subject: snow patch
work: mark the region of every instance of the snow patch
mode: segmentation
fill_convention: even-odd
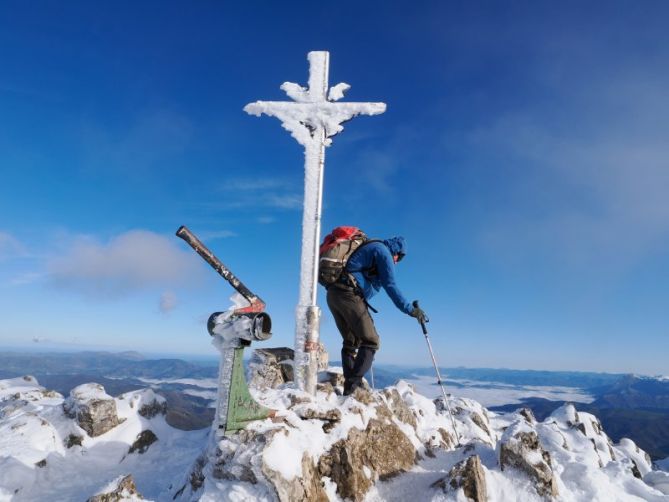
[[[19,495],[16,500],[86,500],[121,475],[132,474],[139,492],[149,500],[171,500],[169,486],[173,479],[178,478],[186,471],[205,443],[208,431],[183,431],[171,428],[160,413],[149,420],[138,413],[143,403],[159,402],[163,399],[148,388],[124,394],[114,400],[119,415],[124,421],[103,435],[91,439],[78,425],[75,419],[68,417],[63,410],[64,397],[41,386],[33,377],[6,380],[0,380],[0,500],[15,500],[17,490]],[[128,455],[128,450],[141,432],[149,429],[159,438],[145,453]],[[84,398],[96,398],[108,396],[101,386],[84,384],[75,394]],[[79,437],[82,444],[67,446],[69,436]]]
[[[273,470],[281,473],[284,479],[291,480],[302,474],[301,464],[302,460],[302,448],[295,444],[294,445],[295,437],[302,437],[297,435],[290,439],[290,434],[276,434],[269,446],[264,450],[263,455],[264,460],[267,466]]]
[[[172,429],[160,414],[147,418],[138,414],[142,404],[162,401],[151,389],[128,392],[114,400],[123,422],[103,435],[95,438],[84,437],[81,446],[65,447],[66,440],[72,433],[85,436],[74,420],[63,414],[63,396],[43,389],[34,378],[28,377],[0,381],[0,501],[14,500],[17,488],[22,500],[83,500],[114,485],[121,476],[131,472],[140,493],[152,500],[171,500],[175,492],[174,479],[183,479],[204,448],[211,452],[234,447],[244,469],[251,470],[260,481],[256,484],[236,479],[211,477],[211,465],[203,487],[194,495],[201,501],[277,500],[270,485],[263,481],[257,458],[286,481],[302,475],[302,459],[306,457],[314,463],[338,441],[347,438],[352,429],[364,430],[372,419],[388,419],[381,403],[391,404],[382,391],[373,391],[370,403],[332,393],[324,385],[314,398],[287,384],[277,389],[251,390],[262,405],[277,410],[278,422],[267,419],[251,423],[244,432],[250,437],[265,436],[267,441],[234,442],[228,439],[216,439],[208,430],[187,432]],[[471,399],[453,397],[450,401],[462,446],[447,443],[444,433],[455,437],[448,414],[441,403],[419,394],[411,384],[401,381],[393,387],[415,419],[415,427],[399,420],[395,414],[390,418],[408,438],[422,459],[406,473],[384,481],[376,479],[370,466],[362,466],[364,477],[376,482],[363,500],[370,502],[393,500],[462,500],[462,493],[445,493],[432,486],[457,463],[476,453],[481,458],[490,502],[540,501],[532,480],[519,469],[500,470],[498,452],[500,441],[508,441],[517,431],[535,432],[542,448],[550,454],[550,466],[556,481],[560,499],[566,502],[622,500],[631,501],[669,502],[669,472],[653,469],[648,455],[628,438],[614,445],[594,415],[579,411],[571,403],[556,409],[544,422],[530,422],[520,413],[493,413]],[[148,428],[159,438],[144,454],[128,454],[129,446]],[[320,479],[329,500],[340,500],[334,480],[326,477]],[[89,399],[107,395],[103,388],[89,385],[76,392]],[[327,420],[306,417],[339,414],[341,418],[323,430]],[[528,453],[528,462],[546,460],[537,452]],[[669,468],[669,458],[655,463],[661,469]],[[258,450],[246,450],[252,442]]]

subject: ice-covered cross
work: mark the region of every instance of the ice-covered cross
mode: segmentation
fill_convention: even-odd
[[[320,311],[316,303],[317,295],[319,252],[325,146],[330,146],[332,137],[343,130],[342,124],[358,115],[375,115],[383,113],[387,106],[383,103],[337,102],[351,86],[342,82],[328,89],[329,52],[323,51],[314,51],[307,54],[310,65],[308,88],[287,81],[280,86],[293,101],[256,101],[245,106],[244,111],[257,116],[263,114],[276,117],[282,122],[282,126],[305,148],[305,182],[299,302],[296,313],[295,356],[295,380],[300,388],[315,395],[318,363]]]

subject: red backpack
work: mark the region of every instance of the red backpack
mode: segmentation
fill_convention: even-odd
[[[319,283],[327,288],[329,286],[339,280],[349,258],[358,248],[368,240],[366,234],[356,227],[345,226],[335,227],[333,231],[325,237],[319,251]]]

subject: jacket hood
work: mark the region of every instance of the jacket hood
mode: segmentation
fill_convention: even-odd
[[[383,241],[390,251],[391,255],[406,254],[406,246],[405,239],[400,236],[396,236]]]

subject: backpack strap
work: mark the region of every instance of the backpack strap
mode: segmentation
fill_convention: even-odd
[[[360,249],[369,244],[376,242],[384,242],[380,239],[368,239],[359,245],[348,258],[345,265],[344,270],[346,273],[341,275],[345,279],[344,283],[348,283],[355,288],[358,288],[357,282],[354,278],[350,272],[346,272],[346,267],[351,259]],[[369,270],[373,269],[373,266],[368,269],[362,269],[365,270]]]
[[[383,243],[383,240],[379,239],[368,239],[365,241],[357,247],[355,251],[350,255],[347,261],[348,262],[360,249],[369,244],[374,243]]]

